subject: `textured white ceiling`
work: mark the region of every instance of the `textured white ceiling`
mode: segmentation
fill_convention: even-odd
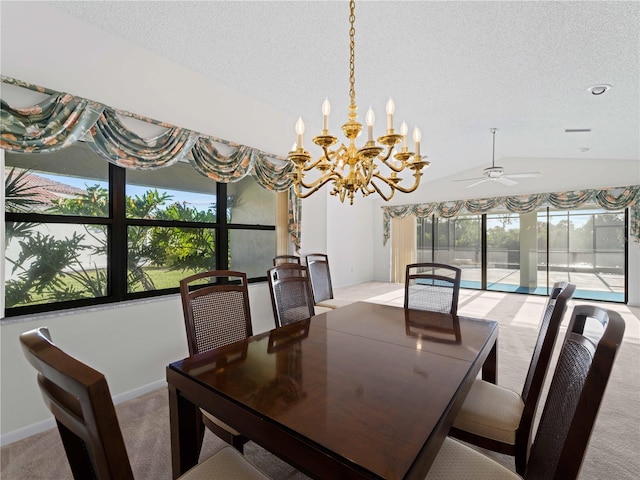
[[[632,177],[640,177],[640,2],[489,1],[485,2],[403,1],[358,1],[356,5],[356,92],[361,122],[369,105],[377,112],[377,136],[383,132],[385,104],[390,95],[396,103],[396,129],[403,119],[411,126],[419,125],[423,133],[423,151],[438,168],[438,175],[457,175],[458,179],[476,175],[491,162],[491,127],[498,127],[496,163],[518,171],[540,170],[548,176],[555,163],[626,160]],[[321,102],[327,95],[332,102],[331,128],[335,133],[346,118],[348,99],[348,1],[326,1],[92,2],[55,2],[50,5],[285,111],[319,126]],[[586,88],[599,83],[612,84],[612,90],[599,97],[591,95]],[[565,134],[565,128],[592,128],[591,134]],[[293,125],[291,139],[278,154],[284,154],[294,141]],[[521,180],[525,182],[544,182],[544,178]]]

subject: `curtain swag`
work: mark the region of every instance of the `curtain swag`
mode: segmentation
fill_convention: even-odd
[[[537,194],[453,201],[437,203],[415,204],[383,207],[383,246],[390,239],[390,224],[391,218],[401,218],[411,215],[421,218],[429,217],[433,214],[443,218],[451,218],[465,213],[476,214],[488,213],[501,205],[511,212],[516,213],[529,213],[544,205],[548,205],[560,209],[575,209],[588,202],[592,202],[605,210],[618,210],[630,207],[631,235],[635,241],[640,242],[640,185],[632,186],[553,193]]]
[[[163,168],[183,159],[188,161],[201,174],[218,182],[229,183],[238,181],[250,174],[264,188],[275,191],[289,191],[289,218],[288,233],[298,252],[300,248],[301,202],[291,196],[291,180],[288,175],[292,166],[283,158],[246,146],[202,134],[125,111],[115,109],[94,101],[55,91],[13,78],[0,76],[2,82],[36,91],[48,95],[46,99],[29,108],[14,108],[1,99],[0,148],[16,153],[47,153],[62,149],[80,140],[86,142],[94,152],[107,161],[124,168],[142,170]],[[118,116],[125,116],[164,127],[166,131],[154,138],[142,138],[124,126]],[[215,144],[231,147],[234,151],[227,156],[221,153]]]

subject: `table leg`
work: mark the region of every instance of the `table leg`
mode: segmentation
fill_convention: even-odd
[[[497,340],[496,340],[482,368],[482,380],[495,384],[497,383]]]
[[[174,386],[169,385],[169,400],[171,443],[172,465],[172,474],[174,479],[176,479],[192,467],[197,464],[199,458],[202,441],[203,427],[201,414],[198,408],[192,403],[181,395]]]

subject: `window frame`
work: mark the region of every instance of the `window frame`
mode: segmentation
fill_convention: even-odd
[[[80,225],[84,224],[103,225],[107,226],[107,292],[105,296],[42,304],[6,307],[4,313],[6,318],[32,314],[50,312],[80,307],[93,306],[180,293],[178,287],[138,292],[127,292],[127,264],[128,244],[127,231],[129,226],[149,226],[187,228],[208,228],[215,231],[216,251],[216,270],[228,270],[229,231],[235,229],[276,231],[276,225],[248,224],[233,223],[227,221],[227,183],[216,182],[216,223],[126,218],[126,168],[109,163],[108,175],[109,207],[107,217],[64,215],[56,215],[39,213],[5,212],[5,222],[24,222]],[[266,278],[266,269],[265,275],[248,279],[248,283],[265,282]]]

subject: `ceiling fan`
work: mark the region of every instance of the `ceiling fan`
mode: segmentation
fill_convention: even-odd
[[[475,181],[465,187],[467,188],[472,187],[487,181],[495,181],[507,186],[511,186],[517,184],[518,182],[511,179],[516,178],[538,177],[542,174],[539,172],[526,172],[510,174],[504,174],[504,170],[503,167],[495,166],[495,133],[499,130],[496,128],[491,128],[490,130],[493,136],[493,145],[492,166],[484,169],[483,172],[483,177],[472,178],[468,179],[454,180],[458,182],[463,181]]]

